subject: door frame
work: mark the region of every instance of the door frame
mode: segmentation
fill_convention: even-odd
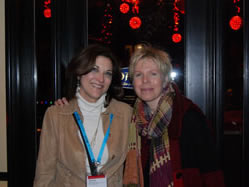
[[[36,93],[37,83],[35,47],[35,0],[9,0],[5,1],[6,23],[6,77],[7,115],[8,119],[7,124],[7,143],[8,165],[8,184],[10,187],[19,186],[32,186],[35,168],[37,150],[36,143]],[[202,1],[186,0],[185,39],[185,55],[186,69],[185,90],[186,96],[198,104],[207,116],[214,121],[214,126],[216,130],[217,147],[222,155],[223,140],[223,106],[222,51],[221,19],[222,9],[221,4],[222,0],[218,1],[214,0],[206,0]],[[54,80],[55,98],[61,97],[61,93],[60,66],[68,63],[79,47],[87,46],[87,9],[88,1],[77,0],[73,1],[65,0],[54,0],[53,9],[55,14],[53,22],[52,34],[55,39],[52,44],[53,48],[53,56],[56,72]],[[247,149],[249,145],[249,55],[249,29],[248,18],[249,2],[244,0],[244,39],[244,106],[243,110],[244,118],[243,160],[245,168],[243,168],[244,174],[248,173],[249,163],[249,150]],[[243,182],[244,186],[249,186],[249,180],[245,174]]]

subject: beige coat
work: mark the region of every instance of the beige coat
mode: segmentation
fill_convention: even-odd
[[[49,107],[46,112],[44,118],[40,141],[40,146],[36,169],[36,173],[34,181],[34,187],[65,187],[63,186],[72,187],[86,187],[86,167],[85,169],[86,154],[85,149],[78,134],[78,128],[72,114],[75,110],[81,115],[81,119],[83,119],[75,98],[69,104],[63,107],[53,106]],[[109,159],[100,172],[104,173],[107,177],[108,187],[117,187],[122,186],[123,166],[127,151],[128,135],[128,128],[130,121],[132,109],[128,104],[112,99],[112,100],[106,111],[102,114],[103,128],[106,133],[109,123],[109,114],[113,113],[114,115],[110,131],[110,135],[107,144],[109,152]]]

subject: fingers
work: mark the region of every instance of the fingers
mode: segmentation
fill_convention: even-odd
[[[65,97],[62,98],[57,100],[53,103],[57,106],[59,106],[63,107],[64,105],[68,105],[69,103]]]
[[[68,100],[64,97],[63,96],[62,100],[65,105],[68,105],[69,104]]]
[[[64,105],[62,99],[59,99],[57,100],[53,103],[57,106],[63,106]]]

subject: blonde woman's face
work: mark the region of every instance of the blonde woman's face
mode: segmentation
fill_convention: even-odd
[[[89,102],[96,102],[103,94],[107,92],[110,86],[112,79],[112,63],[110,59],[103,56],[98,56],[96,59],[95,65],[91,71],[87,74],[86,75],[82,75],[80,79],[80,95]]]
[[[156,107],[161,96],[162,94],[164,84],[165,86],[166,79],[163,75],[158,66],[152,59],[142,59],[137,62],[134,69],[133,82],[134,89],[138,97],[144,101],[150,106],[154,108],[155,107]]]

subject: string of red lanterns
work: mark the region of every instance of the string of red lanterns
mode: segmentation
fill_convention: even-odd
[[[122,0],[123,2],[120,6],[120,12],[124,14],[127,14],[129,12],[130,8],[129,4],[133,5],[132,6],[131,10],[134,15],[129,21],[129,26],[133,29],[139,29],[142,23],[141,19],[138,17],[139,11],[139,5],[140,1],[138,0]]]
[[[236,11],[235,15],[236,13],[236,15],[231,18],[229,22],[230,28],[234,30],[239,30],[242,26],[242,19],[239,15],[241,11],[240,10],[240,5],[239,7],[240,1],[241,0],[233,0],[233,3],[235,7]]]
[[[174,5],[173,10],[173,17],[174,21],[173,32],[174,32],[172,36],[172,40],[174,43],[178,43],[181,42],[182,38],[182,36],[179,32],[178,33],[179,29],[180,13],[182,13],[183,15],[184,11],[180,9],[177,5],[179,2],[180,4],[180,0],[174,0],[173,7]]]
[[[44,3],[44,8],[45,8],[43,12],[44,17],[47,18],[51,18],[51,10],[50,6],[51,4],[51,0],[45,0]]]
[[[129,26],[133,29],[137,29],[141,27],[142,22],[138,15],[139,13],[139,5],[140,1],[138,0],[122,0],[122,2],[119,8],[121,13],[126,14],[131,10],[134,15],[129,21]],[[182,41],[182,36],[179,32],[180,18],[181,15],[179,14],[184,14],[184,0],[174,0],[173,5],[173,16],[174,22],[172,40],[173,42],[178,43]],[[162,1],[159,1],[159,6],[161,2]],[[133,7],[130,7],[131,6]]]
[[[103,20],[101,34],[104,36],[100,38],[100,40],[108,44],[112,43],[111,42],[112,32],[110,32],[113,21],[113,17],[111,11],[112,13],[112,7],[110,3],[108,3],[107,2],[106,7],[104,11],[104,18]]]

